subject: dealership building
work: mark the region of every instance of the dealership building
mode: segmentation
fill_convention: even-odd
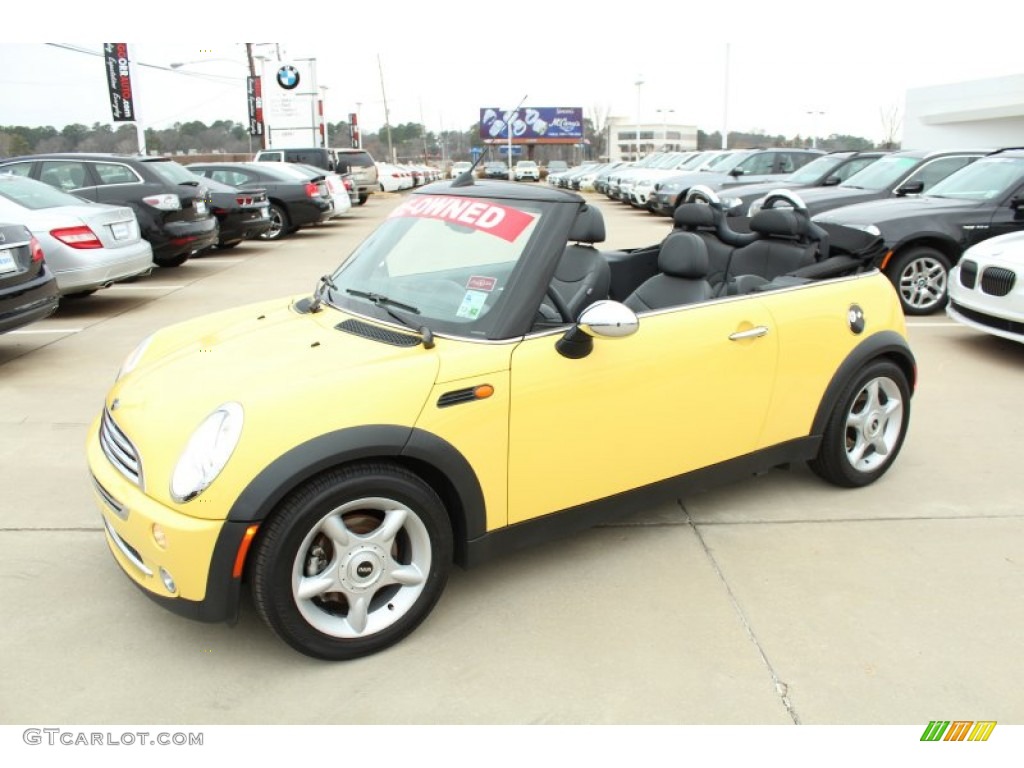
[[[606,129],[610,151],[608,159],[612,162],[633,161],[655,152],[674,151],[691,151],[697,148],[697,126],[665,122],[655,123],[642,123],[638,126],[635,118],[620,116],[609,116]],[[637,135],[639,131],[639,156],[637,152]]]
[[[909,89],[906,94],[902,147],[909,149],[944,149],[952,147],[969,147],[992,148],[1024,145],[1024,74]]]

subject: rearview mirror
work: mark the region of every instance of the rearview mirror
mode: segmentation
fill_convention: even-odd
[[[822,182],[822,186],[826,187],[838,185],[841,181],[839,177],[834,175],[828,177]]]
[[[601,300],[584,309],[577,321],[556,343],[556,349],[562,356],[572,359],[579,359],[588,356],[593,348],[594,337],[613,338],[620,338],[631,335],[636,332],[639,322],[635,312],[619,302],[608,300]]]

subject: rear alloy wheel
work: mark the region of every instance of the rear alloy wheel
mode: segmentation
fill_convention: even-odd
[[[920,246],[908,249],[895,258],[887,270],[897,289],[903,310],[906,315],[926,315],[934,313],[944,308],[948,300],[948,277],[951,266],[949,258],[939,251],[929,247]]]
[[[276,204],[271,204],[269,208],[269,217],[271,221],[271,227],[259,236],[262,240],[276,240],[281,238],[288,234],[291,230],[290,220],[285,210]]]
[[[889,469],[902,447],[910,414],[910,389],[904,372],[894,363],[884,360],[876,360],[865,367],[847,386],[827,422],[818,456],[808,464],[810,469],[827,481],[842,487],[860,487],[872,483]]]
[[[453,548],[451,527],[440,498],[423,480],[400,466],[383,463],[368,463],[336,469],[314,479],[287,499],[263,527],[253,560],[252,585],[255,608],[275,633],[291,646],[309,656],[331,660],[350,659],[380,651],[407,636],[426,618],[441,595],[448,577]]]

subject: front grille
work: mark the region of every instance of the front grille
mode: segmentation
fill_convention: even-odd
[[[960,265],[960,283],[965,287],[971,289],[975,288],[977,277],[977,263],[969,260],[963,260]]]
[[[1015,283],[1015,273],[1011,270],[998,267],[988,267],[982,274],[980,286],[982,291],[987,294],[995,296],[1007,296],[1013,288]]]
[[[109,493],[99,482],[94,476],[92,479],[94,487],[97,493],[102,499],[108,508],[122,520],[127,520],[129,514],[129,510]]]
[[[350,319],[337,324],[334,328],[362,337],[401,347],[411,347],[422,343],[422,339],[415,336],[391,331],[382,327]]]
[[[951,302],[952,308],[958,313],[966,318],[982,325],[1006,332],[1024,336],[1024,323],[981,313],[963,306],[955,302]]]
[[[142,488],[142,468],[137,451],[132,443],[117,425],[108,410],[104,410],[99,433],[100,446],[107,458],[116,469],[129,480]]]

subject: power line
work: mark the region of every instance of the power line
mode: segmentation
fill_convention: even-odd
[[[205,80],[211,82],[236,84],[244,78],[190,71],[163,65],[152,64],[139,61],[133,61],[134,66],[143,67],[173,74],[179,76]],[[97,51],[73,45],[57,43],[45,43],[45,45],[72,52],[102,58],[104,55],[102,51]],[[238,64],[244,64],[240,60]]]

